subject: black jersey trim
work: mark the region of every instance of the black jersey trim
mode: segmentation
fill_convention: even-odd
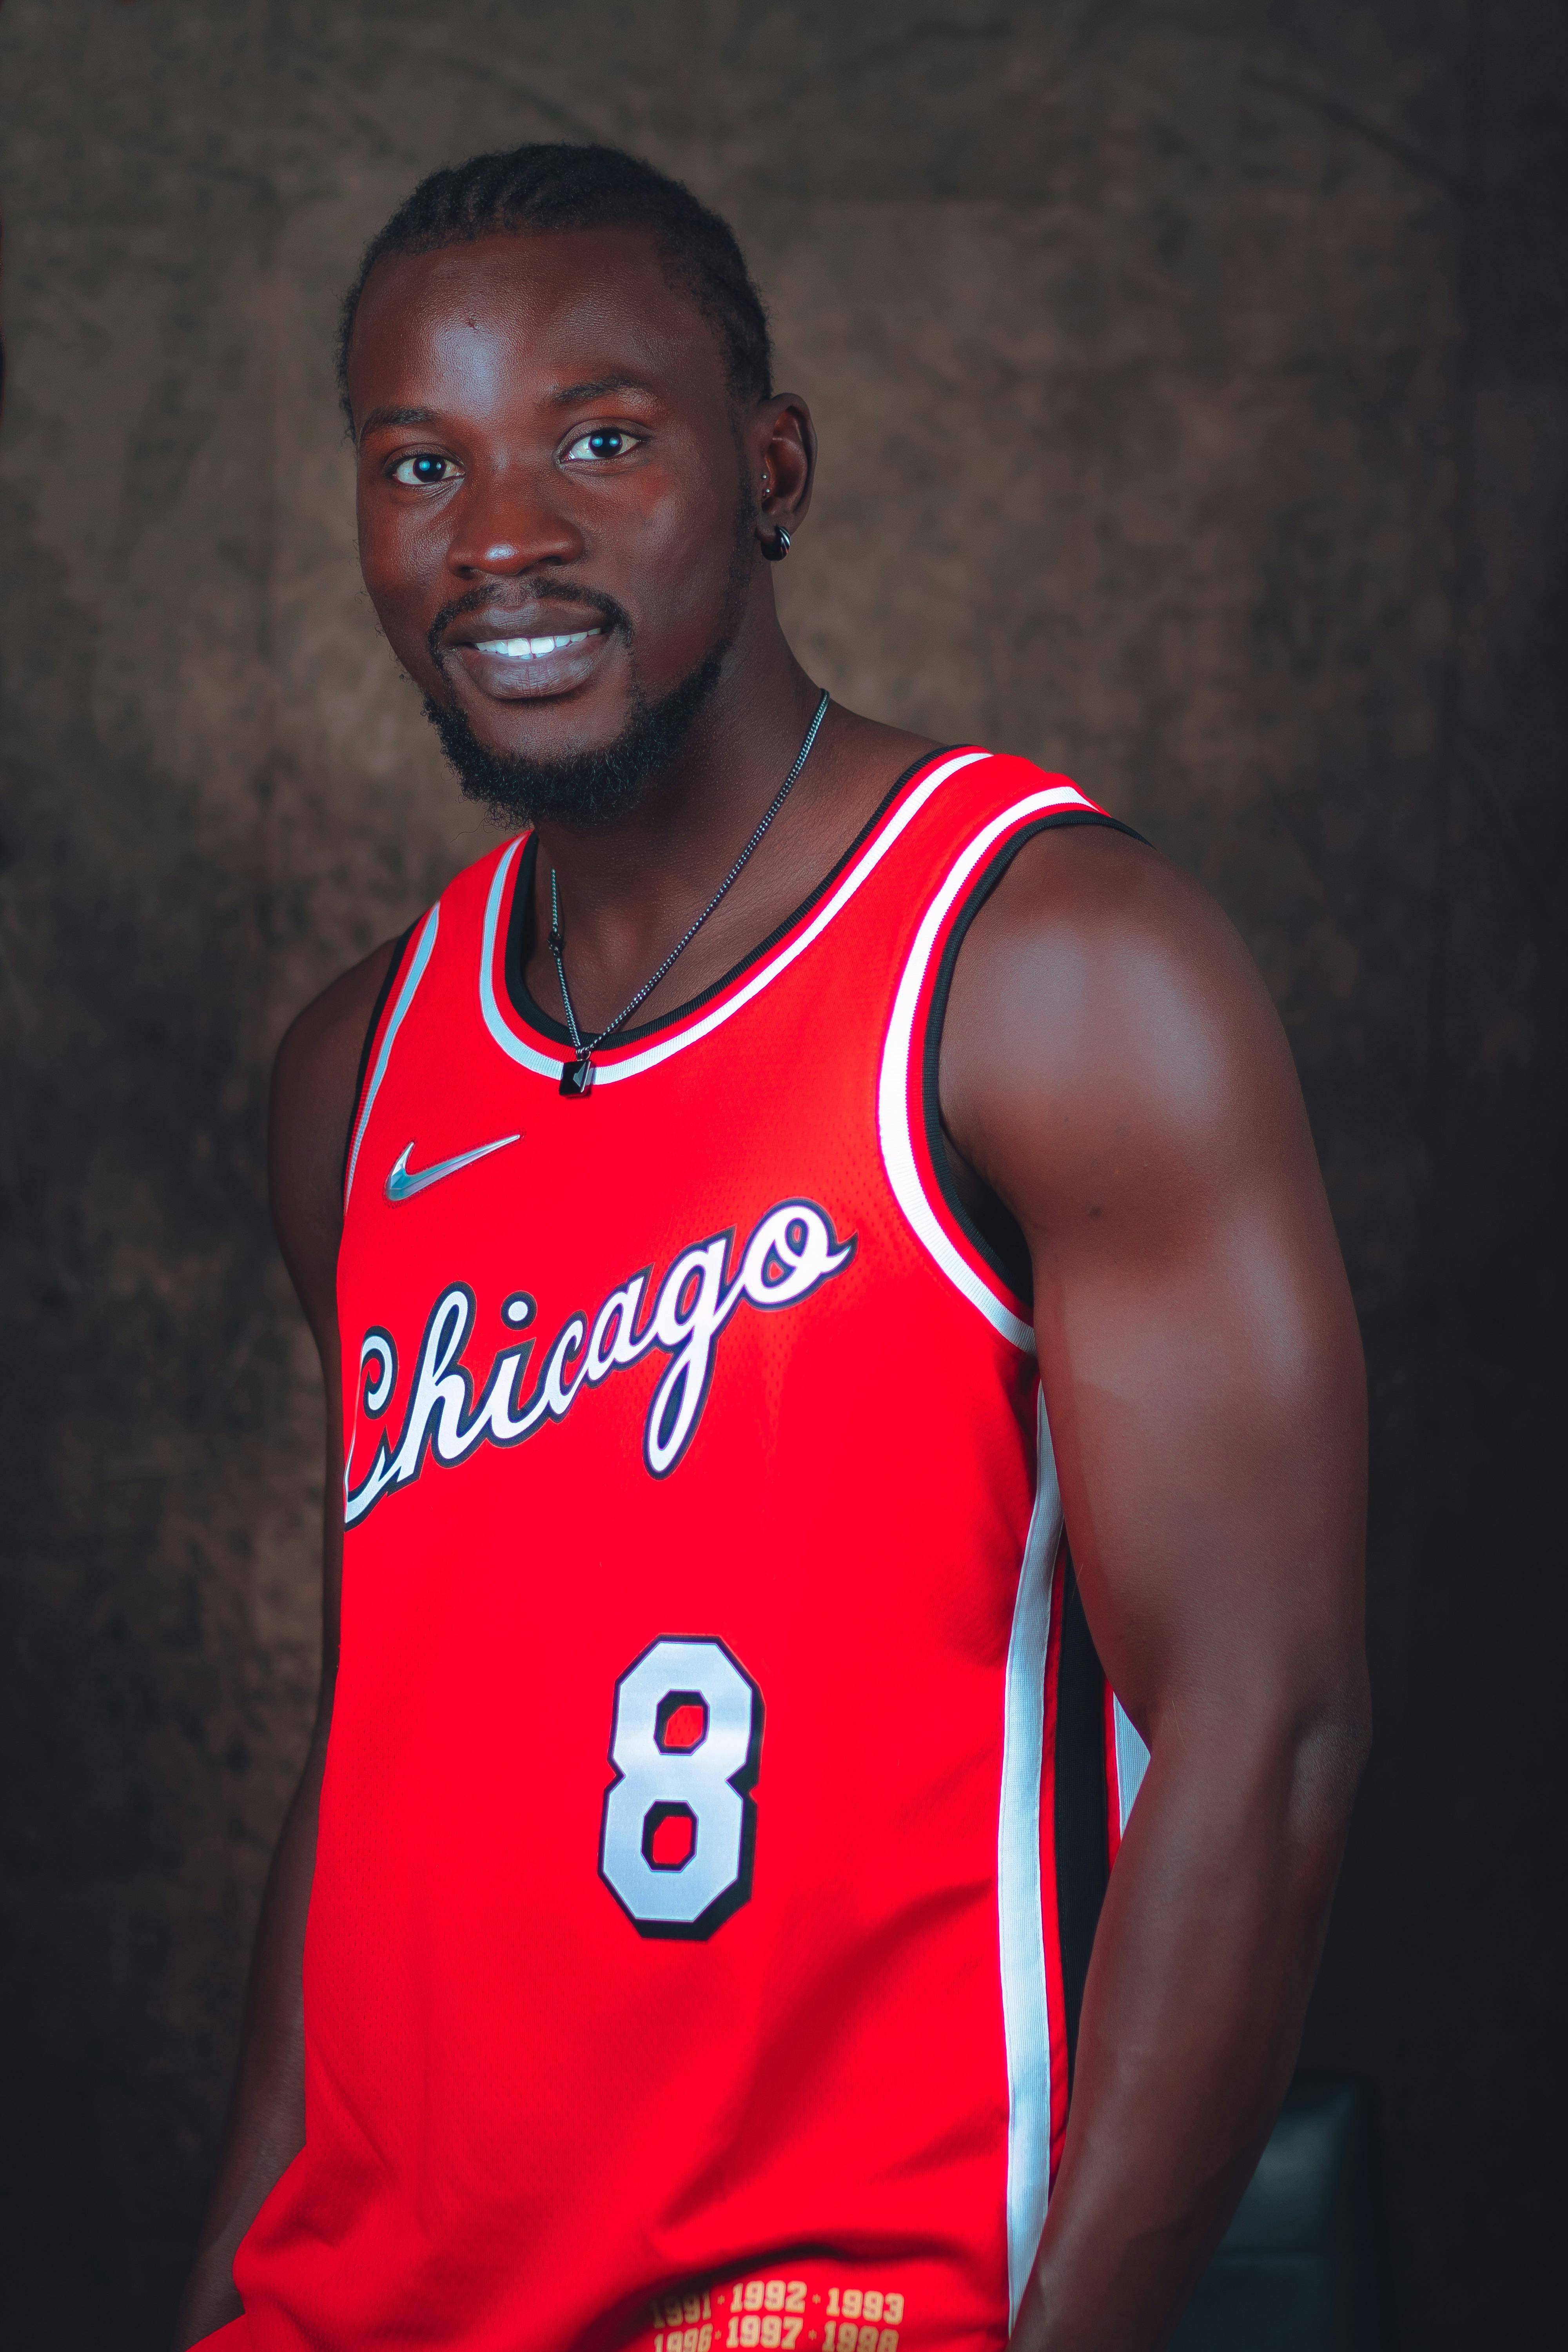
[[[970,1244],[1028,1315],[1033,1306],[1032,1265],[1023,1232],[1010,1211],[987,1186],[980,1208],[973,1210],[961,1196],[953,1177],[951,1150],[940,1114],[940,1053],[944,1022],[955,963],[970,926],[1025,845],[1042,832],[1085,825],[1113,829],[1148,845],[1134,829],[1096,810],[1068,809],[1047,814],[1021,827],[1001,847],[972,887],[951,927],[936,973],[922,1052],[922,1108],[927,1145],[935,1181],[952,1214]]]
[[[1070,2095],[1082,2002],[1089,1961],[1110,1870],[1105,1749],[1106,1681],[1088,1624],[1070,1554],[1064,1545],[1054,1759],[1054,1819],[1058,1923]]]
[[[361,1117],[374,1040],[420,918],[416,919],[395,942],[391,957],[373,1004],[361,1049],[340,1176],[339,1196],[346,1190],[354,1135]]]
[[[615,1045],[628,1045],[655,1036],[682,1023],[727,991],[801,923],[831,888],[887,816],[895,802],[913,778],[952,753],[978,747],[949,743],[914,761],[896,780],[867,822],[831,868],[801,903],[732,967],[703,991],[679,1006],[643,1024],[616,1033]],[[526,1024],[556,1045],[573,1046],[568,1028],[538,1003],[523,978],[535,944],[534,888],[538,849],[537,834],[530,833],[519,859],[508,918],[502,978],[510,1007]]]

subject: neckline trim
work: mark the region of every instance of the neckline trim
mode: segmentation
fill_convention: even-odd
[[[621,1033],[615,1045],[595,1054],[595,1072],[601,1076],[609,1066],[608,1055],[672,1031],[725,993],[804,921],[879,827],[902,792],[927,768],[961,747],[949,745],[911,763],[894,782],[855,837],[813,889],[761,940],[711,983],[689,999]],[[534,886],[538,856],[537,834],[523,835],[517,876],[507,915],[502,978],[509,1007],[529,1030],[564,1047],[564,1059],[571,1060],[574,1053],[568,1026],[542,1006],[526,983],[525,972],[535,943]]]
[[[916,764],[896,785],[855,844],[805,903],[808,920],[798,910],[772,941],[763,941],[731,974],[687,1007],[642,1030],[646,1044],[629,1040],[595,1061],[596,1087],[639,1075],[707,1036],[747,1005],[823,933],[949,776],[992,755],[981,748]],[[528,837],[520,836],[505,848],[495,866],[486,905],[480,945],[479,993],[482,1016],[495,1043],[514,1063],[557,1082],[572,1055],[567,1032],[561,1032],[566,1049],[542,1053],[516,1026],[524,1017],[497,994],[506,989],[506,942],[501,939],[502,912],[509,912],[508,892]],[[917,784],[910,782],[924,766],[929,771]],[[542,1045],[549,1042],[549,1030],[535,1031]]]

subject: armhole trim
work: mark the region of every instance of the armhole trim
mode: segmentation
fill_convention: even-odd
[[[1005,1204],[995,1198],[997,1235],[985,1232],[953,1180],[952,1151],[941,1116],[940,1089],[941,1049],[952,982],[958,957],[971,926],[1023,848],[1042,832],[1084,826],[1115,829],[1141,840],[1132,829],[1090,807],[1066,808],[1021,827],[999,850],[956,912],[937,965],[924,1031],[922,1099],[926,1147],[933,1178],[950,1214],[972,1247],[1025,1312],[1032,1316],[1032,1275],[1024,1237]]]
[[[882,1158],[891,1190],[910,1227],[938,1267],[1005,1339],[1031,1356],[1036,1349],[1030,1306],[1001,1256],[956,1195],[941,1125],[937,1087],[942,1022],[957,953],[967,928],[1025,843],[1037,832],[1072,824],[1095,824],[1131,834],[1132,830],[1098,810],[1076,787],[1064,782],[1030,794],[994,817],[963,849],[927,907],[898,984],[884,1044],[879,1083],[879,1129]]]
[[[350,1167],[373,1048],[378,1029],[415,929],[412,923],[395,942],[393,950],[369,1014],[361,1050],[351,1108],[351,1118],[344,1144],[340,1176],[340,1189],[346,1196]]]
[[[346,1213],[366,1128],[389,1062],[392,1047],[430,959],[438,925],[439,901],[430,908],[418,929],[417,941],[390,1015],[385,1021],[367,1086],[364,1080],[374,1042],[416,927],[412,926],[398,943],[372,1013],[362,1055],[359,1085],[363,1090],[346,1157],[343,1181],[343,1206]]]

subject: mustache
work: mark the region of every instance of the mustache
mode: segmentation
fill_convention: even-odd
[[[548,588],[516,608],[519,614],[534,613],[547,607],[552,601],[569,601],[577,607],[586,606],[599,614],[608,626],[631,645],[634,626],[625,607],[606,593],[563,580],[552,580]],[[494,587],[478,586],[439,608],[431,624],[426,639],[432,664],[440,669],[444,655],[443,637],[453,623],[470,613],[483,609],[510,609],[498,604]]]

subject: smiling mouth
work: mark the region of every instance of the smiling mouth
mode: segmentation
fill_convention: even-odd
[[[470,642],[474,652],[521,663],[539,660],[554,653],[574,647],[605,635],[605,628],[603,625],[595,627],[565,634],[531,636],[502,637]]]

